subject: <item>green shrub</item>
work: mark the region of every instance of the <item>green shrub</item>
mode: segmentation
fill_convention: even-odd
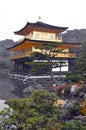
[[[71,120],[73,121],[65,122],[64,123],[62,127],[62,130],[86,130],[86,122],[84,122],[76,120]]]

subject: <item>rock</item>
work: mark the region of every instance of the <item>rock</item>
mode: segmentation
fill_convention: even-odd
[[[32,86],[30,86],[26,87],[23,91],[23,93],[29,93],[33,91],[34,90]]]
[[[14,124],[13,123],[10,129],[13,130],[17,130],[17,126]]]
[[[77,93],[78,87],[77,85],[72,85],[71,90],[70,88],[70,92],[73,96],[74,95]]]
[[[84,98],[86,98],[86,92],[83,97]]]
[[[78,115],[80,116],[74,116],[74,119],[84,121],[82,122],[86,122],[86,116]]]
[[[1,100],[0,98],[0,111],[4,109],[5,108],[9,108],[8,104],[6,104],[6,100]]]
[[[79,93],[79,98],[83,98],[85,94],[82,92]]]
[[[66,101],[62,99],[58,99],[54,104],[54,106],[59,106],[63,107],[63,106],[65,102]]]
[[[22,93],[24,97],[28,97],[32,92],[34,89],[32,86],[29,86],[25,88],[22,92]]]
[[[64,95],[65,94],[65,90],[63,90],[65,89],[61,90],[61,94]]]
[[[69,100],[66,99],[62,106],[62,107],[64,110],[68,108],[69,106],[69,102],[70,104]]]
[[[42,87],[42,85],[40,84],[36,84],[38,85],[34,85],[34,88],[41,89]]]

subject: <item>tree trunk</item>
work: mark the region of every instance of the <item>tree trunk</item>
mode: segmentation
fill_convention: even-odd
[[[58,86],[59,85],[61,85],[61,82],[55,79],[53,74],[52,67],[49,67],[51,79],[52,80],[52,84],[54,84]]]

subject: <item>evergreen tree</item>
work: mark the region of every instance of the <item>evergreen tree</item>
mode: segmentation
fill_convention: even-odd
[[[57,84],[58,86],[58,83],[56,79],[55,79],[53,75],[52,68],[56,68],[58,67],[62,68],[60,67],[65,66],[65,64],[64,60],[60,60],[62,59],[58,57],[59,52],[60,53],[63,53],[64,55],[63,49],[58,48],[58,46],[62,44],[63,43],[55,42],[42,42],[41,45],[36,47],[38,50],[39,48],[39,52],[37,51],[38,52],[33,52],[32,55],[33,61],[37,61],[38,62],[33,62],[33,64],[28,62],[28,63],[25,64],[29,64],[33,65],[33,68],[38,66],[38,67],[38,71],[39,69],[40,68],[42,67],[40,67],[39,66],[40,66],[40,63],[43,68],[44,65],[44,69],[48,71],[51,77],[52,82],[53,84]],[[41,71],[43,71],[42,69]],[[37,68],[36,69],[37,71]]]
[[[72,72],[67,75],[67,79],[72,79],[73,81],[86,80],[86,43],[83,43],[80,51],[79,57],[78,57],[76,65],[74,66]]]
[[[19,129],[20,127],[24,129],[22,130],[46,130],[50,129],[50,127],[54,130],[54,128],[56,128],[55,130],[57,130],[58,127],[60,127],[60,123],[58,122],[60,117],[62,113],[61,107],[59,106],[54,106],[54,102],[56,101],[56,97],[52,94],[45,90],[42,90],[38,91],[34,91],[30,97],[28,98],[15,99],[11,99],[9,102],[11,109],[6,109],[4,110],[0,113],[2,117],[3,130],[5,130],[7,125],[8,126],[9,126],[13,124],[17,124],[16,125]]]

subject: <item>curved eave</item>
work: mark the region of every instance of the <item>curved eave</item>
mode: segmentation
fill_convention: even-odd
[[[30,41],[25,39],[25,40],[16,45],[12,47],[8,48],[8,50],[13,51],[18,51],[31,48],[34,46],[40,46],[40,43],[38,42]]]
[[[20,30],[13,33],[20,35],[26,35],[33,31],[39,31],[44,32],[57,33],[57,34],[62,32],[66,30],[67,29],[69,28],[67,27],[59,27],[47,24],[46,24],[42,22],[31,23],[27,22],[28,23],[24,26],[26,27],[24,27]]]
[[[78,48],[82,45],[72,44],[64,43],[66,44],[62,44],[57,47],[59,48],[68,49],[77,48]]]
[[[76,43],[65,43],[53,42],[51,41],[52,42],[48,41],[35,40],[25,39],[23,40],[19,43],[9,48],[7,48],[7,50],[16,51],[18,51],[23,49],[32,48],[34,46],[40,46],[42,42],[43,44],[44,42],[49,43],[53,43],[51,44],[55,43],[59,43],[58,48],[67,49],[77,48],[81,47],[81,45]]]
[[[7,50],[15,50],[19,47],[20,48],[22,47],[23,50],[24,48],[23,49],[24,46],[22,45],[26,44],[28,48],[30,45],[30,48],[34,46],[40,46],[42,42],[43,43],[53,43],[51,44],[56,43],[62,44],[60,42],[48,41],[37,40],[25,39],[27,38],[24,39],[17,44],[11,47],[7,48]],[[19,50],[20,50],[20,49],[19,49]]]

